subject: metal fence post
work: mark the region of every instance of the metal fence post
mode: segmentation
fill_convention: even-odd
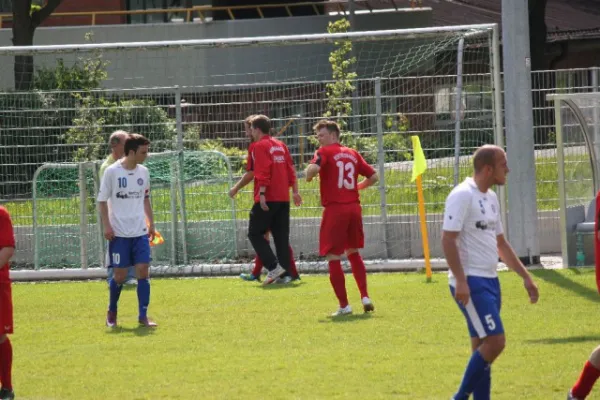
[[[600,107],[598,98],[593,101],[592,117],[594,133],[593,140],[594,144],[593,148],[596,154],[595,155],[597,159],[600,155],[600,126],[599,107]],[[591,70],[592,78],[592,82],[593,92],[600,92],[599,81],[600,68],[596,67],[592,67]]]
[[[87,246],[87,185],[85,177],[85,169],[86,163],[78,163],[79,181],[79,189],[80,211],[80,245],[81,267],[83,269],[87,269],[88,265]]]
[[[177,191],[179,191],[179,207],[182,227],[180,237],[182,248],[182,260],[184,265],[187,265],[188,261],[187,242],[187,217],[185,197],[184,169],[185,163],[183,135],[181,96],[181,88],[177,85],[175,89],[176,115],[177,147],[178,155],[178,165],[176,177],[177,181],[177,184],[173,193],[172,191],[172,197],[177,197]],[[174,228],[178,228],[179,224],[175,223]]]
[[[103,233],[103,229],[101,215],[99,208],[96,202],[96,198],[99,192],[100,185],[101,183],[99,175],[100,163],[92,163],[92,169],[94,185],[94,193],[95,197],[94,199],[97,221],[96,225],[98,245],[99,247],[99,254],[100,266],[104,268],[105,257],[106,259],[105,241]]]
[[[463,60],[464,38],[461,38],[458,43],[457,58],[457,77],[455,95],[455,128],[454,169],[454,186],[458,185],[460,177],[460,161],[461,139],[461,116],[462,106],[463,66]]]
[[[493,96],[492,97],[494,117],[494,130],[495,144],[501,148],[505,148],[504,131],[503,107],[502,94],[503,88],[500,61],[499,28],[498,25],[494,25],[492,31],[490,40],[491,58],[490,62],[491,70],[491,80]],[[508,239],[507,199],[505,186],[498,186],[497,192],[501,210],[501,220],[505,231],[505,235]]]
[[[380,214],[382,230],[382,235],[385,259],[389,259],[389,249],[387,225],[388,221],[387,214],[386,187],[385,180],[385,156],[383,144],[383,122],[381,92],[381,78],[377,77],[375,80],[375,95],[376,117],[377,137],[378,147],[377,160],[379,176],[380,208]]]
[[[183,136],[182,119],[181,96],[181,89],[178,85],[174,87],[175,91],[175,101],[176,119],[176,123],[177,141],[176,148],[179,152],[183,150]]]

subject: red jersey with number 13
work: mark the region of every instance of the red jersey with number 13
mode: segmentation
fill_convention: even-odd
[[[319,177],[320,175],[320,184],[321,202],[324,207],[333,204],[340,204],[359,203],[359,195],[357,186],[358,182],[358,176],[370,177],[376,172],[363,158],[357,151],[343,146],[338,143],[320,147],[315,153],[312,163],[320,166]]]

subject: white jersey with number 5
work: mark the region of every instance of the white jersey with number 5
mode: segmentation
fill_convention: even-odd
[[[496,195],[491,189],[484,193],[479,190],[473,178],[468,178],[453,189],[446,199],[443,226],[443,231],[459,232],[458,239],[459,256],[465,275],[492,278],[497,277],[498,256],[497,243],[497,236],[503,233],[498,199]],[[449,270],[450,284],[455,282],[453,274]]]
[[[149,196],[150,185],[148,169],[142,165],[137,165],[135,169],[131,170],[125,169],[120,160],[107,168],[103,176],[99,193],[97,200],[100,202],[107,202],[109,211],[109,220],[116,237],[138,237],[148,234],[144,209],[144,199]]]

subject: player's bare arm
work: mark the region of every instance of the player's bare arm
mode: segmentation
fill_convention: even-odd
[[[300,194],[299,193],[299,189],[297,180],[295,180],[292,186],[293,199],[294,203],[296,206],[300,206],[302,203],[302,198]]]
[[[98,205],[101,217],[101,220],[104,227],[104,238],[110,241],[114,239],[115,235],[109,220],[108,213],[108,205],[106,201],[98,202]]]
[[[267,187],[265,186],[260,186],[259,189],[259,202],[262,210],[264,211],[268,211],[270,209],[269,208],[266,202],[266,191]]]
[[[305,173],[307,182],[312,182],[313,178],[317,176],[320,170],[320,166],[316,164],[310,164],[306,169]]]
[[[235,185],[230,189],[229,193],[229,197],[234,198],[241,189],[242,189],[254,180],[254,172],[252,171],[247,171]]]
[[[460,260],[457,242],[460,232],[447,231],[443,231],[442,236],[442,248],[448,265],[456,280],[455,297],[457,301],[464,305],[468,303],[470,296],[470,292],[466,277]]]
[[[539,291],[530,274],[519,259],[514,250],[503,234],[497,236],[497,242],[498,252],[502,261],[506,263],[507,267],[516,272],[523,280],[526,291],[527,290],[531,303],[534,304],[538,301],[539,295]]]
[[[14,247],[2,247],[0,250],[0,265],[4,265],[8,263],[13,256],[14,254]]]
[[[151,204],[149,197],[145,197],[144,202],[144,210],[148,223],[148,234],[151,240],[155,239],[154,238],[155,232],[155,226],[153,216],[153,212]]]
[[[365,178],[365,179],[358,183],[357,188],[359,190],[363,190],[375,184],[379,181],[379,178],[377,173],[375,173],[369,177]]]

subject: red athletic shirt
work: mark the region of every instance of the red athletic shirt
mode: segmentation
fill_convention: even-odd
[[[357,151],[343,146],[338,143],[319,148],[315,153],[312,163],[320,166],[319,177],[320,175],[320,184],[321,202],[324,207],[335,203],[343,204],[354,203],[359,203],[359,195],[357,187],[359,175],[369,178],[376,172],[363,158]]]
[[[268,135],[266,135],[252,144],[249,149],[252,154],[252,166],[254,173],[254,198],[255,202],[260,202],[259,189],[262,186],[266,187],[265,198],[268,202],[290,202],[289,187],[296,183],[296,175],[292,160],[287,147],[284,143]]]
[[[15,248],[15,239],[14,234],[13,227],[10,216],[8,212],[4,207],[0,206],[0,248],[10,247]],[[10,282],[9,271],[9,263],[7,263],[0,267],[0,283]]]

